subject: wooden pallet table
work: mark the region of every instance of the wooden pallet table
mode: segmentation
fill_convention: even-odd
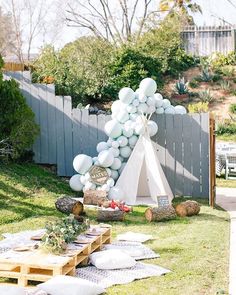
[[[111,242],[111,228],[101,228],[101,234],[94,236],[88,236],[89,243],[83,244],[78,244],[78,248],[75,250],[68,250],[64,254],[59,256],[45,253],[40,250],[34,250],[25,252],[20,255],[18,259],[14,258],[0,258],[0,277],[5,278],[17,279],[17,284],[24,287],[29,285],[30,281],[39,282],[43,282],[48,280],[54,276],[59,275],[75,275],[76,267],[80,265],[86,265],[88,262],[89,254],[95,251],[101,250],[103,244],[107,244]]]

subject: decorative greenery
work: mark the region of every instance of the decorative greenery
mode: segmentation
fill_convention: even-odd
[[[193,88],[197,88],[199,85],[199,81],[197,79],[193,78],[188,84],[189,87]]]
[[[4,65],[0,56],[0,122],[0,142],[4,141],[11,149],[11,153],[7,155],[2,155],[4,159],[9,158],[14,159],[14,160],[22,156],[32,145],[39,131],[39,128],[36,124],[34,120],[34,114],[31,110],[26,103],[25,99],[21,93],[19,87],[18,83],[13,79],[9,80],[4,80],[1,71],[1,66]]]
[[[226,66],[223,66],[221,69],[221,71],[222,75],[230,79],[233,79],[235,74],[235,70],[234,66],[230,65]]]
[[[210,82],[212,79],[212,75],[210,69],[210,64],[208,60],[204,58],[201,58],[200,61],[200,67],[202,72],[200,76],[201,77],[201,81],[204,82]]]
[[[217,135],[224,135],[222,134],[232,135],[236,134],[236,123],[232,122],[232,120],[226,120],[226,119],[223,121],[218,123],[216,129]]]
[[[188,109],[190,113],[195,113],[208,112],[208,108],[209,104],[208,102],[200,102],[196,103],[188,105]]]
[[[236,65],[236,53],[233,51],[225,55],[219,52],[213,53],[208,59],[212,69],[217,72],[221,72],[222,67],[228,65]]]
[[[189,92],[188,87],[188,83],[185,83],[185,80],[183,76],[181,79],[180,77],[178,81],[175,85],[174,89],[176,93],[180,95],[187,94]]]
[[[223,80],[220,82],[220,86],[221,90],[226,91],[224,92],[229,92],[231,88],[231,83],[229,81]]]
[[[199,97],[202,102],[208,102],[208,103],[212,101],[213,99],[212,95],[211,94],[210,89],[206,89],[208,90],[204,90],[200,92],[199,93]]]
[[[232,114],[236,114],[236,104],[231,104],[229,108],[229,110]]]
[[[70,215],[70,216],[60,219],[55,222],[50,222],[46,224],[46,232],[42,240],[42,248],[46,250],[55,254],[60,254],[64,252],[66,250],[67,244],[73,242],[77,236],[83,232],[88,228],[88,224],[86,223],[79,223],[74,217],[74,215]]]

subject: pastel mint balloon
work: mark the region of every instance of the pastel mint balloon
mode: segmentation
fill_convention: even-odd
[[[131,152],[131,148],[128,146],[124,146],[126,147],[121,147],[120,150],[120,155],[124,158],[128,158],[130,156]]]
[[[151,137],[155,135],[158,131],[158,125],[153,121],[151,119],[148,123],[148,132],[150,136]]]
[[[117,137],[117,142],[118,142],[120,147],[123,147],[127,145],[128,144],[128,140],[127,137],[126,137],[122,135],[122,137],[121,135],[118,139]]]
[[[107,135],[108,136],[114,139],[115,138],[119,137],[122,133],[122,125],[118,122],[115,120],[111,120],[106,123],[104,128]]]
[[[120,169],[121,165],[122,164],[120,159],[119,158],[115,158],[112,165],[110,167],[111,169],[116,170]]]
[[[175,108],[174,107],[170,105],[170,106],[165,109],[165,114],[175,114]]]
[[[174,107],[175,109],[175,113],[178,114],[186,114],[187,112],[185,108],[186,107],[180,106],[182,105],[178,105]]]
[[[147,96],[153,96],[155,93],[157,89],[157,85],[155,81],[153,79],[149,78],[144,78],[146,79],[143,79],[140,83],[139,87],[141,92]]]
[[[99,144],[98,142],[96,149],[98,153],[99,153],[104,150],[107,150],[109,148],[109,144],[108,146],[107,142],[100,142]]]
[[[112,152],[108,150],[107,150],[100,152],[98,155],[98,161],[101,166],[107,168],[105,167],[110,167],[112,164],[114,160],[114,157]]]
[[[163,99],[162,106],[164,109],[169,108],[167,107],[171,106],[171,104],[169,100],[167,99]]]
[[[91,167],[93,163],[93,161],[91,157],[84,154],[79,154],[74,158],[73,163],[74,170],[80,174],[85,174]]]
[[[162,107],[158,107],[156,110],[156,114],[163,114],[164,112],[164,108]]]
[[[119,92],[119,96],[118,94],[120,101],[121,101],[125,104],[130,104],[135,97],[135,93],[134,92],[131,88],[127,87],[122,88]]]
[[[81,191],[83,190],[83,186],[84,186],[81,182],[80,180],[81,176],[80,174],[76,174],[72,176],[69,181],[69,184],[72,190],[77,191]]]

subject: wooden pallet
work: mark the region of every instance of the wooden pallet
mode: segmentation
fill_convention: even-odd
[[[17,279],[17,284],[24,287],[29,285],[31,283],[28,281],[43,282],[48,280],[54,276],[59,275],[75,275],[75,270],[78,265],[87,265],[89,256],[93,252],[101,249],[103,244],[107,244],[111,242],[111,228],[103,228],[101,234],[97,236],[91,236],[88,244],[79,244],[80,248],[75,250],[69,250],[64,254],[60,256],[45,253],[40,250],[35,250],[23,253],[25,254],[17,260],[15,259],[4,259],[0,258],[0,277],[5,278]]]

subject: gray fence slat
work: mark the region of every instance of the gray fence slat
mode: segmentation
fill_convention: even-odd
[[[201,162],[202,182],[202,196],[205,197],[209,197],[209,171],[209,165],[210,167],[209,158],[209,114],[207,113],[202,113],[201,116]]]
[[[89,114],[88,110],[84,109],[82,110],[81,127],[81,153],[86,154],[88,155],[89,153],[89,140],[88,142],[89,134]]]
[[[105,114],[101,114],[97,116],[98,133],[98,142],[105,141],[107,140],[107,136],[104,131],[104,127],[106,122],[106,116]]]
[[[72,113],[72,106],[71,97],[69,96],[64,96],[64,128],[65,152],[65,164],[66,176],[69,176],[73,174],[73,169],[72,165],[73,157],[72,152],[73,148],[72,143]]]
[[[57,157],[56,152],[57,154],[56,143],[57,138],[56,135],[56,107],[55,86],[51,84],[47,84],[47,96],[48,108],[47,112],[48,116],[48,145],[49,143],[48,151],[49,155],[48,156],[48,163],[51,164],[56,164],[57,162]]]
[[[193,114],[192,117],[192,134],[194,135],[192,138],[192,152],[193,158],[192,156],[193,166],[193,195],[200,198],[201,194],[200,175],[200,164],[201,160],[200,149],[201,136],[200,135],[200,129],[201,123],[200,118],[200,114]]]
[[[76,108],[72,110],[72,117],[73,121],[72,123],[73,137],[73,158],[80,153],[82,153],[81,148],[81,110],[77,108]]]
[[[40,105],[41,103],[39,93],[39,89],[37,86],[37,84],[32,84],[30,89],[32,105],[32,111],[34,112],[35,116],[35,121],[39,126],[40,130],[41,128],[40,123]],[[37,163],[41,163],[40,159],[41,157],[41,138],[40,133],[41,135],[41,130],[39,135],[35,141],[33,145],[34,159],[35,162]]]
[[[32,108],[32,104],[31,89],[31,77],[30,72],[26,71],[25,71],[23,72],[22,73],[22,79],[21,83],[22,87],[22,93],[23,95],[26,99],[28,106]]]
[[[191,172],[192,164],[191,166],[192,156],[191,148],[192,136],[192,131],[191,124],[192,119],[191,117],[187,115],[183,115],[183,133],[184,153],[184,189],[183,194],[186,196],[191,196],[192,194],[192,176]]]
[[[175,162],[174,155],[175,157],[174,142],[174,131],[175,133],[174,126],[174,116],[170,114],[168,115],[166,115],[166,174],[168,181],[173,193],[175,192],[175,186],[174,188],[175,182]]]
[[[166,115],[160,114],[156,116],[156,120],[158,127],[158,131],[156,137],[157,144],[158,150],[158,157],[163,169],[164,173],[166,173],[165,167],[166,163],[165,157],[166,139],[166,133],[165,120],[165,116]]]
[[[43,163],[47,164],[48,162],[48,147],[49,149],[48,140],[48,116],[47,111],[48,107],[47,98],[46,85],[44,84],[38,84],[39,88],[40,106],[40,124],[41,144],[41,163]]]
[[[63,111],[64,107],[64,101],[62,96],[56,96],[56,125],[57,145],[57,172],[59,176],[64,176],[66,175],[65,164],[65,151],[64,128],[64,115]]]
[[[89,155],[93,157],[97,156],[96,147],[98,142],[97,119],[97,115],[89,115]]]
[[[183,140],[182,135],[183,137],[183,125],[182,120],[183,122],[183,116],[181,115],[175,115],[174,118],[174,131],[175,151],[175,195],[179,195],[180,196],[182,195],[184,190],[183,173],[183,145],[182,147]]]

